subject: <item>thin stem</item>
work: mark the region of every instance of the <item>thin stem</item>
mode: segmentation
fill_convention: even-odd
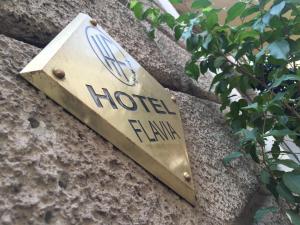
[[[224,54],[223,54],[227,62],[229,62],[229,63],[237,68],[251,79],[257,82],[263,86],[264,88],[268,88],[266,84],[262,81],[258,79],[247,71],[242,68],[238,63],[233,62],[229,59],[227,58],[229,57]],[[283,102],[284,106],[300,120],[300,115],[295,109],[285,102]],[[273,97],[274,96],[276,95],[271,89],[270,91]]]
[[[233,62],[229,59],[228,60],[228,55],[227,57],[224,53],[223,56],[225,57],[226,61],[230,63],[232,65],[236,67],[239,67],[237,68],[251,79],[259,83],[264,87],[267,88],[267,85],[263,82],[250,74],[245,70],[237,63]],[[230,57],[232,57],[231,55]]]
[[[263,160],[263,163],[265,167],[269,172],[273,177],[272,173],[272,171],[269,167],[269,164],[268,166],[265,156],[266,158],[265,151],[265,143],[262,143],[258,142],[261,148],[261,152]],[[262,132],[263,130],[263,134],[265,131],[266,121],[265,112],[264,114],[263,127]]]

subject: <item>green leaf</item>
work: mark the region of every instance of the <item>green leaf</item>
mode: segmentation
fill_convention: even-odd
[[[251,141],[256,141],[256,139],[257,129],[247,130],[249,129],[243,129],[238,132],[236,133],[240,135],[241,135],[243,139],[242,141],[245,143]]]
[[[201,74],[205,74],[207,72],[208,68],[208,64],[206,60],[202,60],[204,61],[201,61],[200,66],[200,70]]]
[[[243,93],[247,93],[245,92],[249,89],[250,85],[249,78],[248,76],[241,76],[240,80],[240,84],[239,87],[240,85],[240,89]]]
[[[291,172],[289,173],[285,173],[283,176],[283,181],[287,188],[292,192],[296,194],[300,194],[300,176],[299,174],[295,174]]]
[[[218,20],[218,15],[213,11],[209,11],[211,12],[207,13],[207,18],[206,25],[208,30],[210,30],[217,24]]]
[[[257,153],[257,149],[255,147],[251,147],[251,148],[249,152],[249,153],[251,157],[256,163],[260,163],[260,161]]]
[[[295,162],[293,160],[287,159],[283,159],[281,160],[277,160],[274,162],[278,165],[283,165],[288,167],[291,168],[295,169],[299,167],[299,165]]]
[[[250,15],[259,11],[259,8],[256,4],[255,6],[245,9],[243,13],[241,15],[242,18],[244,18]]]
[[[292,31],[293,29],[288,26],[288,23],[286,18],[276,17],[278,16],[272,16],[272,18],[269,25],[272,29],[275,32],[268,33],[273,35],[272,36],[272,37],[276,37],[276,39],[280,39],[278,38],[285,36],[284,33],[286,29],[291,30],[290,33],[294,32]],[[295,27],[297,26],[292,26]]]
[[[149,18],[152,22],[156,21],[160,12],[159,11],[159,10],[152,8],[148,8],[143,14],[143,19],[147,19],[149,16]]]
[[[226,59],[224,58],[226,57],[220,56],[216,58],[214,62],[214,66],[217,68],[218,68],[225,63]]]
[[[240,157],[243,155],[241,152],[235,151],[236,152],[231,152],[230,154],[225,157],[224,156],[223,162],[225,166],[229,165],[229,164],[231,161]]]
[[[201,45],[206,49],[208,49],[208,46],[212,40],[212,36],[213,35],[209,34],[205,37],[203,44]]]
[[[278,122],[282,124],[282,125],[286,125],[289,119],[288,120],[288,116],[284,115],[283,116],[279,116],[278,118]]]
[[[244,109],[252,109],[257,110],[258,108],[258,104],[259,103],[255,102],[251,104],[249,104],[249,105],[242,108],[242,109],[246,110]]]
[[[191,6],[192,8],[196,9],[200,9],[205,8],[211,5],[211,2],[208,0],[194,0]]]
[[[280,101],[284,100],[285,94],[286,93],[281,92],[279,93],[277,93],[273,99],[272,101],[274,102],[279,101]]]
[[[185,67],[185,71],[187,75],[195,79],[198,79],[200,72],[199,67],[196,63],[192,61],[193,62],[188,62]]]
[[[178,41],[181,37],[183,33],[184,29],[183,27],[178,25],[179,26],[176,26],[174,30],[175,34],[175,40]]]
[[[280,196],[285,199],[289,202],[291,203],[295,203],[295,198],[291,192],[289,190],[284,184],[282,181],[281,182],[277,184],[276,189],[276,190],[279,195]]]
[[[241,129],[246,128],[246,124],[245,120],[244,120],[241,118],[237,117],[237,118],[232,119],[231,124],[230,124],[233,131],[233,132],[237,132]]]
[[[254,38],[258,37],[258,32],[254,30],[243,30],[245,31],[240,31],[238,34],[238,38],[239,42],[242,42],[244,39],[249,38]]]
[[[286,213],[287,216],[292,224],[296,225],[300,225],[300,216],[295,212],[291,210],[288,210]]]
[[[131,0],[130,3],[129,8],[132,9],[133,9],[136,4],[140,2],[137,0]]]
[[[291,33],[296,34],[300,34],[300,24],[298,21],[297,23],[292,23],[294,24],[290,27],[291,29]],[[297,48],[299,45],[299,39],[295,42],[291,44],[295,45],[291,47],[291,48],[296,50],[296,52],[298,48]]]
[[[141,20],[143,17],[143,5],[142,3],[135,0],[133,1],[131,1],[130,6],[130,7],[133,11],[136,18]]]
[[[272,155],[274,159],[277,159],[279,157],[280,153],[280,148],[278,144],[279,143],[274,142],[274,143],[271,150]]]
[[[274,57],[276,59],[282,59],[287,60],[288,52],[289,54],[290,50],[289,43],[285,40],[279,40],[272,42],[268,47],[269,52],[270,50],[270,55]]]
[[[176,4],[182,3],[182,0],[168,0],[171,2],[169,3]]]
[[[286,3],[283,1],[282,1],[278,4],[273,6],[270,11],[270,14],[275,16],[279,16],[284,8]]]
[[[294,80],[292,81],[300,81],[300,77],[299,75],[289,74],[285,74],[283,75],[279,78],[276,79],[270,87],[270,88],[274,88],[279,86],[279,84],[280,86],[282,82],[290,80],[290,81]]]
[[[186,40],[186,48],[189,52],[193,52],[196,47],[197,49],[199,42],[199,37],[196,35],[192,34],[191,37]]]
[[[208,57],[208,67],[210,71],[216,73],[216,69],[214,65],[214,63],[215,57],[211,55],[211,56]],[[224,88],[222,91],[225,91],[227,88],[225,88],[225,85],[224,86],[225,90]]]
[[[227,23],[233,20],[242,14],[246,7],[246,3],[242,2],[238,2],[236,3],[228,10],[227,14],[226,23]]]
[[[219,82],[223,79],[224,75],[223,73],[220,73],[215,76],[214,77],[212,82],[210,86],[210,90],[209,88],[210,91],[214,85]],[[208,67],[208,63],[207,61],[207,65]]]
[[[297,133],[293,131],[288,129],[285,129],[279,130],[274,129],[270,131],[263,135],[265,137],[271,136],[278,137],[283,137],[289,135],[297,135]]]
[[[226,114],[227,117],[233,120],[235,119],[239,119],[239,114],[242,106],[240,105],[238,101],[233,101],[232,103],[231,101],[230,108],[230,112]]]
[[[278,211],[278,209],[274,207],[268,207],[266,208],[261,208],[256,211],[254,218],[255,223],[259,223],[264,217],[266,215],[270,213],[273,213]]]
[[[148,37],[152,40],[154,40],[155,36],[155,30],[156,29],[152,28],[147,32]]]
[[[161,15],[160,18],[161,22],[165,22],[171,29],[173,29],[175,25],[176,24],[175,19],[172,15],[168,13],[165,13]]]
[[[260,174],[260,179],[262,183],[266,185],[270,183],[271,179],[271,175],[266,170],[262,170]]]
[[[268,104],[267,106],[267,110],[273,114],[274,115],[282,115],[284,114],[284,110],[283,109],[280,105],[276,104]]]
[[[277,192],[276,188],[277,182],[273,179],[271,179],[270,183],[266,185],[267,189],[269,190],[276,199],[278,199],[279,195]]]

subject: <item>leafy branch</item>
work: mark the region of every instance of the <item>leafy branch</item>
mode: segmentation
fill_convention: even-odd
[[[149,32],[149,37],[154,39],[156,29],[162,25],[166,25],[172,30],[176,41],[183,40],[187,51],[191,53],[191,59],[186,63],[185,70],[186,74],[195,79],[209,71],[215,74],[211,86],[219,97],[221,101],[221,110],[227,109],[226,118],[232,129],[233,133],[240,137],[240,150],[232,153],[223,159],[224,165],[229,165],[233,159],[246,156],[250,156],[257,164],[261,168],[260,179],[262,183],[274,196],[277,200],[282,199],[287,202],[289,207],[285,209],[287,216],[294,225],[300,225],[300,218],[298,212],[300,205],[300,167],[297,160],[283,158],[281,156],[298,155],[281,149],[287,138],[300,147],[300,72],[299,68],[300,52],[300,0],[262,0],[256,1],[248,0],[238,1],[227,10],[227,14],[224,24],[219,20],[221,9],[214,8],[210,0],[194,0],[191,6],[193,12],[185,13],[176,18],[156,8],[149,7],[144,9],[144,5],[137,0],[132,0],[130,6],[137,18],[141,20],[147,20],[151,25]],[[257,212],[254,219],[257,223],[266,213],[278,211],[272,207],[262,209]],[[237,101],[231,98],[233,89],[238,89],[242,96]],[[274,141],[271,149],[267,149],[266,143],[271,136]],[[174,4],[181,0],[172,0]]]

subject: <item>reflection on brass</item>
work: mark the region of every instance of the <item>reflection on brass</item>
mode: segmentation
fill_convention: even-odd
[[[188,172],[184,172],[184,174],[183,174],[185,179],[189,182],[191,179],[191,177]]]
[[[97,21],[95,19],[91,19],[90,22],[93,26],[97,26]]]
[[[172,95],[171,98],[172,101],[175,102],[176,102],[176,97]]]
[[[21,75],[32,84],[43,92],[92,129],[101,135],[193,205],[195,202],[195,198],[193,182],[191,178],[191,172],[179,110],[169,92],[165,89],[134,59],[98,25],[92,25],[91,18],[84,14],[80,14],[21,71]],[[65,77],[66,74],[67,78],[62,83],[59,79]],[[53,72],[53,68],[59,68]]]
[[[65,72],[63,70],[57,69],[53,69],[53,71],[52,71],[55,77],[59,79],[63,79],[65,76]]]

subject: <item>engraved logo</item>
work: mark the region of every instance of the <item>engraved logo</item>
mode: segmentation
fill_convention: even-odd
[[[127,53],[107,34],[103,31],[98,28],[94,27],[86,27],[86,36],[91,47],[96,55],[103,64],[110,72],[116,78],[123,83],[129,86],[134,86],[136,82],[136,75],[131,64]]]

